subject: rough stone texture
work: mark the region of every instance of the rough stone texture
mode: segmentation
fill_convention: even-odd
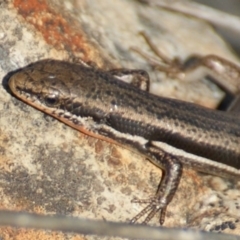
[[[141,210],[143,206],[130,202],[135,197],[144,199],[155,192],[162,172],[142,157],[125,149],[84,135],[30,107],[16,99],[6,91],[4,80],[0,92],[0,193],[2,209],[23,210],[39,213],[59,213],[68,215],[116,221],[125,221],[131,218]],[[0,0],[0,78],[3,79],[7,73],[37,60],[47,58],[70,60],[73,56],[92,62],[105,70],[118,67],[139,68],[150,71],[153,82],[160,82],[153,91],[163,95],[192,101],[210,107],[215,107],[222,95],[214,85],[203,81],[195,82],[187,85],[175,80],[170,81],[159,78],[159,73],[151,72],[145,60],[135,53],[129,50],[133,45],[149,52],[147,45],[137,33],[143,29],[151,38],[153,42],[172,57],[177,56],[184,58],[197,51],[202,54],[214,53],[235,61],[225,44],[212,30],[207,24],[195,19],[143,5],[133,1],[116,0],[112,1],[103,0],[69,1],[57,5],[58,1],[14,0],[5,1]],[[175,198],[169,206],[165,223],[165,227],[191,227],[208,230],[222,230],[237,234],[240,228],[236,221],[239,216],[238,206],[240,198],[236,183],[231,184],[226,180],[198,174],[194,171],[188,170],[184,174]],[[0,239],[83,239],[78,235],[6,228],[0,228]],[[158,225],[157,215],[150,224]],[[232,225],[236,226],[235,230],[230,229]]]

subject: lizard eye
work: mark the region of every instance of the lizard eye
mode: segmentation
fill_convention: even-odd
[[[46,106],[52,107],[58,104],[59,100],[58,95],[59,94],[54,93],[47,95],[44,97],[45,104],[48,105]]]

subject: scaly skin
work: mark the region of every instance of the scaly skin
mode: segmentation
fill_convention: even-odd
[[[141,213],[134,218],[133,222],[137,221],[143,214],[148,214],[144,222],[148,222],[156,213],[160,211],[160,224],[163,224],[166,208],[176,192],[182,174],[182,166],[190,167],[200,171],[206,172],[224,177],[240,178],[240,117],[225,112],[215,111],[193,104],[177,100],[158,97],[115,78],[113,73],[95,69],[86,66],[55,60],[44,60],[32,64],[15,73],[9,80],[9,86],[13,94],[25,102],[42,111],[47,113],[74,128],[89,135],[133,149],[146,156],[152,162],[165,171],[161,186],[153,199],[147,201],[148,205]],[[147,77],[145,71],[140,71],[140,75]]]

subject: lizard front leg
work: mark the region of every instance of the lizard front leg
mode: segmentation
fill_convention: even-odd
[[[149,92],[149,88],[150,82],[149,76],[147,72],[143,70],[133,69],[126,69],[122,68],[124,69],[113,69],[108,71],[112,76],[116,77],[116,78],[128,83],[144,91],[145,91]]]
[[[160,212],[160,216],[159,221],[161,225],[164,223],[165,214],[168,205],[171,201],[178,187],[182,174],[182,164],[180,160],[175,156],[168,153],[156,146],[150,141],[141,137],[128,134],[120,133],[116,130],[107,125],[99,125],[96,130],[102,135],[116,140],[126,146],[133,148],[143,155],[156,166],[162,169],[164,173],[159,185],[158,189],[154,197],[146,200],[138,200],[133,202],[145,203],[149,204],[130,221],[133,223],[137,221],[145,215],[147,215],[143,222],[143,223],[147,223],[153,218],[156,213]]]
[[[168,205],[172,200],[178,187],[182,174],[182,165],[178,158],[155,147],[148,143],[147,151],[148,159],[152,162],[159,167],[164,170],[163,176],[161,180],[157,191],[154,197],[149,199],[141,200],[133,200],[133,202],[142,203],[147,203],[148,205],[138,214],[131,220],[131,223],[135,223],[137,221],[142,217],[147,214],[143,222],[145,224],[149,222],[153,218],[156,213],[160,212],[159,221],[160,225],[163,225],[165,218],[166,210]]]

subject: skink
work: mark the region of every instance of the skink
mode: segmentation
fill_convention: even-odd
[[[145,156],[154,164],[164,170],[164,174],[161,180],[160,186],[154,198],[148,201],[146,208],[133,218],[132,222],[136,221],[145,214],[147,214],[144,223],[148,222],[156,213],[160,212],[160,224],[163,224],[167,206],[171,201],[177,189],[182,173],[182,167],[189,167],[204,172],[229,178],[240,178],[240,117],[236,115],[218,111],[214,111],[197,105],[177,100],[155,96],[132,85],[117,79],[115,71],[109,72],[96,69],[83,65],[54,60],[44,60],[31,64],[15,73],[9,80],[9,86],[13,94],[20,99],[38,109],[56,118],[70,126],[84,133],[103,140],[122,145],[137,151]],[[141,77],[148,77],[144,71],[140,71]]]

